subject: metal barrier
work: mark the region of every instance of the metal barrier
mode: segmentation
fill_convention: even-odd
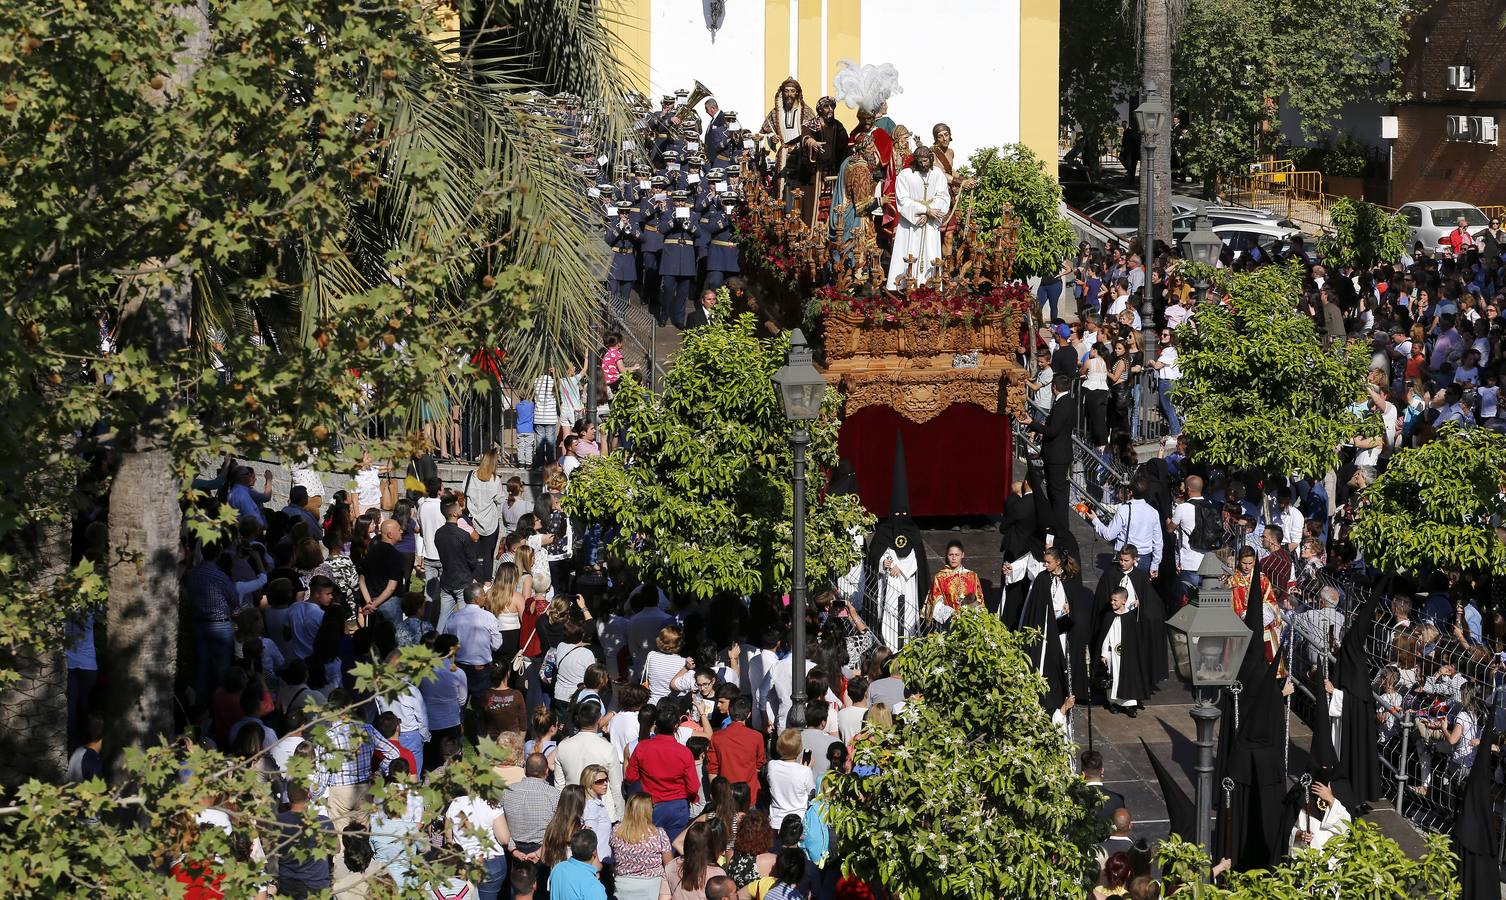
[[[1121,410],[1110,392],[1107,415],[1106,432],[1110,437],[1117,432],[1127,432],[1135,444],[1161,440],[1171,434],[1170,424],[1160,405],[1160,385],[1158,376],[1154,370],[1131,374],[1131,390],[1127,405]],[[1077,433],[1090,443],[1092,428],[1088,418],[1088,408],[1080,385],[1074,385],[1073,395],[1077,402]]]
[[[1353,612],[1368,598],[1368,588],[1340,575],[1321,570],[1304,574],[1291,597],[1284,640],[1295,644],[1298,640],[1297,616],[1311,614],[1314,599],[1328,587],[1339,591],[1338,609],[1346,627],[1368,627],[1365,645],[1378,712],[1383,715],[1377,750],[1385,779],[1392,783],[1385,796],[1394,798],[1397,811],[1423,830],[1446,833],[1456,817],[1469,753],[1459,754],[1432,730],[1419,725],[1440,714],[1450,720],[1461,710],[1460,686],[1467,685],[1474,696],[1475,716],[1493,716],[1498,729],[1506,723],[1506,679],[1493,664],[1493,658],[1464,646],[1452,636],[1423,621],[1420,608],[1409,615],[1410,627],[1398,628],[1389,598],[1382,598],[1376,623],[1353,622]],[[1396,694],[1379,696],[1381,673],[1396,665],[1404,685]],[[1324,723],[1327,708],[1294,702],[1293,711],[1312,712],[1309,721]],[[1446,660],[1457,665],[1459,678],[1429,678]],[[1317,657],[1331,666],[1336,660],[1331,648],[1322,648]],[[1492,779],[1494,803],[1503,800],[1503,784]],[[1305,657],[1293,652],[1292,658],[1304,661],[1294,674],[1305,674]],[[1438,692],[1414,690],[1416,685],[1432,685]],[[1422,653],[1416,651],[1421,639],[1429,639]],[[1492,752],[1489,746],[1481,745],[1474,752]],[[1293,650],[1311,650],[1298,644]]]
[[[1112,516],[1114,508],[1127,498],[1132,472],[1101,453],[1075,432],[1072,436],[1073,460],[1069,473],[1069,506],[1085,503],[1092,507],[1096,515],[1106,518]],[[1037,439],[1017,417],[1012,420],[1013,433],[1018,453],[1026,458],[1039,457],[1040,448]],[[1050,413],[1030,402],[1031,415],[1042,420]]]

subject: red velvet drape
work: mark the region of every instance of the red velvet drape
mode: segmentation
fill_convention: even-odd
[[[1011,421],[1007,415],[988,412],[973,403],[953,404],[925,424],[915,424],[887,406],[873,405],[846,416],[839,433],[839,453],[854,466],[863,506],[880,518],[889,512],[896,433],[903,434],[912,516],[1000,515],[1011,484],[1013,455]]]

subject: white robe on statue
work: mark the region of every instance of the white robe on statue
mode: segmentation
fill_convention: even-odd
[[[934,273],[933,261],[940,258],[942,243],[940,227],[950,207],[950,197],[945,174],[934,165],[925,177],[911,168],[903,169],[896,178],[895,193],[899,219],[895,235],[887,285],[890,290],[898,290],[900,279],[909,273],[916,284],[924,284]],[[914,270],[910,271],[906,256],[914,256]],[[921,215],[928,215],[924,225],[917,221]]]
[[[915,551],[900,558],[892,548],[885,551],[879,562],[877,576],[878,598],[880,614],[880,634],[885,644],[896,651],[902,646],[902,641],[915,633],[918,627],[919,609],[917,583],[918,561]],[[889,567],[892,562],[899,574],[890,574]],[[901,619],[901,607],[903,611],[903,623]]]

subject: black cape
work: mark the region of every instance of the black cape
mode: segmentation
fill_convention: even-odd
[[[1458,877],[1461,885],[1460,900],[1500,900],[1499,858],[1499,820],[1492,813],[1492,776],[1494,757],[1490,749],[1496,737],[1494,727],[1495,709],[1491,708],[1487,712],[1477,755],[1461,791],[1460,809],[1451,834],[1453,848],[1459,859]]]
[[[1065,628],[1070,632],[1071,616],[1059,618],[1054,615],[1049,585],[1056,576],[1044,572],[1034,580],[1017,626],[1020,630],[1036,628],[1041,636],[1028,647],[1032,667],[1041,673],[1047,681],[1047,689],[1041,699],[1043,707],[1049,712],[1060,708],[1068,693],[1077,694],[1083,690],[1072,678],[1059,638]]]
[[[1149,663],[1145,658],[1146,654],[1144,631],[1141,621],[1142,608],[1135,608],[1118,617],[1111,608],[1102,612],[1097,621],[1093,633],[1091,648],[1096,683],[1106,702],[1110,700],[1112,687],[1111,674],[1102,660],[1101,649],[1115,618],[1122,618],[1118,650],[1121,661],[1118,690],[1118,699],[1144,702],[1152,695],[1148,679]]]
[[[1390,597],[1390,576],[1385,576],[1349,620],[1350,624],[1341,643],[1337,665],[1331,676],[1333,684],[1344,691],[1338,752],[1338,772],[1347,781],[1359,803],[1380,799],[1384,792],[1377,751],[1378,735],[1375,698],[1371,686],[1365,642],[1371,631],[1380,597]]]
[[[1145,680],[1152,693],[1158,689],[1159,685],[1168,675],[1167,654],[1168,642],[1165,629],[1166,613],[1164,603],[1145,573],[1135,568],[1128,575],[1135,590],[1141,614],[1138,619],[1142,638]],[[1119,572],[1117,567],[1100,577],[1094,599],[1094,613],[1095,621],[1111,608],[1110,595],[1120,584],[1125,573]]]
[[[1235,700],[1227,690],[1219,703],[1222,714],[1215,774],[1215,805],[1219,812],[1214,841],[1218,857],[1228,857],[1236,871],[1273,867],[1287,850],[1287,836],[1280,833],[1283,818],[1284,780],[1282,765],[1285,709],[1273,666],[1266,661],[1262,633],[1262,603],[1249,603],[1244,620],[1251,633],[1239,671],[1238,724],[1236,728]],[[1250,590],[1253,597],[1260,596],[1258,567]],[[1223,782],[1226,778],[1233,782],[1226,799]]]
[[[1162,761],[1152,753],[1142,737],[1140,741],[1154,771],[1167,810],[1170,832],[1189,842],[1195,842],[1197,838],[1197,815],[1195,803],[1185,792]]]

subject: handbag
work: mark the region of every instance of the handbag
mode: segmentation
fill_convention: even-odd
[[[524,652],[529,644],[533,641],[537,631],[537,621],[535,618],[534,629],[529,632],[528,636],[520,645],[519,651],[515,654],[510,664],[510,667],[514,673],[521,675],[525,672],[528,666],[529,659]]]

